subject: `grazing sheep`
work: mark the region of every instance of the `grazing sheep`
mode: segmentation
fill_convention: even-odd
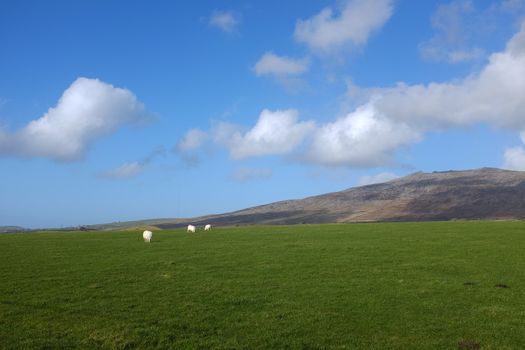
[[[196,228],[195,227],[194,225],[188,225],[187,230],[187,232],[191,232],[195,233]]]
[[[143,232],[143,238],[145,242],[150,243],[152,238],[153,233],[151,231],[147,230]]]
[[[212,225],[209,224],[205,225],[204,231],[205,230],[206,231],[211,230],[211,226]]]

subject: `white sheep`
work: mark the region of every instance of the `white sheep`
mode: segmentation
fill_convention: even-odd
[[[207,226],[206,224],[204,230],[206,231],[211,230],[211,224],[207,224]]]
[[[188,225],[187,228],[187,232],[191,232],[195,233],[195,231],[196,229],[194,225]]]
[[[150,243],[152,238],[153,233],[151,231],[147,230],[143,232],[143,238],[145,242]]]

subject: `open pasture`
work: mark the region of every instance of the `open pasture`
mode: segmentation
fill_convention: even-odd
[[[432,222],[428,223],[397,223],[232,227],[187,233],[185,229],[154,232],[152,243],[144,243],[141,232],[53,232],[0,235],[0,349],[83,348],[230,349],[525,349],[525,222]]]

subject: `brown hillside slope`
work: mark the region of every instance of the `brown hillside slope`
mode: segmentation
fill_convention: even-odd
[[[489,168],[483,168],[476,170],[424,173],[420,172],[385,183],[369,185],[297,200],[288,200],[250,208],[234,212],[189,219],[168,220],[156,225],[162,228],[180,227],[188,223],[200,224],[211,223],[217,225],[256,224],[277,224],[390,221],[450,220],[455,219],[525,219],[525,172],[511,171]]]

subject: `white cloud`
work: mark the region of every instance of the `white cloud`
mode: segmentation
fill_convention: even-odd
[[[308,160],[315,163],[327,165],[368,166],[389,165],[397,149],[421,140],[426,131],[450,128],[482,123],[513,130],[525,130],[525,21],[520,31],[509,40],[505,50],[491,55],[486,66],[478,72],[465,78],[443,83],[432,83],[425,85],[408,85],[401,83],[392,88],[383,88],[371,89],[368,93],[372,96],[369,102],[344,117],[320,127],[314,135],[313,141],[307,155]],[[506,165],[516,167],[520,154],[515,148],[506,155]]]
[[[139,102],[133,93],[126,89],[118,88],[97,79],[78,78],[63,94],[55,107],[51,108],[40,118],[32,121],[24,127],[12,134],[3,133],[4,142],[0,142],[0,154],[34,157],[43,157],[63,161],[69,161],[78,159],[82,157],[91,143],[96,139],[114,131],[123,124],[139,121],[145,116],[143,104]]]
[[[504,161],[503,168],[513,170],[525,171],[525,149],[519,146],[518,147],[510,148],[504,151]]]
[[[315,163],[327,165],[368,166],[387,165],[391,163],[396,150],[403,146],[409,145],[420,140],[426,131],[483,123],[515,130],[525,130],[525,21],[521,29],[507,44],[505,51],[491,55],[488,63],[481,71],[461,80],[443,83],[432,83],[425,85],[408,85],[401,83],[392,88],[379,88],[368,91],[372,96],[369,102],[346,116],[323,126],[314,134],[314,138],[307,155],[308,160]],[[509,159],[518,159],[519,153],[515,150],[507,154],[508,164],[516,164]]]
[[[221,123],[214,129],[215,140],[229,149],[231,156],[235,159],[242,159],[250,157],[266,155],[280,155],[289,153],[302,143],[306,136],[310,134],[316,126],[312,121],[298,122],[298,113],[294,110],[280,110],[272,111],[265,109],[261,113],[257,122],[253,128],[243,134],[239,127],[231,124]]]
[[[370,35],[381,28],[391,16],[393,11],[393,0],[347,0],[341,10],[337,13],[331,8],[325,8],[319,13],[310,19],[297,21],[294,34],[295,40],[308,45],[311,50],[325,53],[337,50],[348,45],[354,47],[362,46],[366,43]]]
[[[191,151],[195,150],[199,148],[206,142],[208,138],[208,134],[200,129],[195,128],[189,130],[185,135],[177,144],[175,147],[176,151],[183,152]]]
[[[267,168],[239,168],[232,174],[230,178],[234,181],[240,182],[244,182],[258,180],[267,179],[272,176],[272,170]]]
[[[263,55],[255,65],[253,69],[257,76],[268,75],[281,76],[294,75],[298,75],[307,71],[309,67],[309,61],[306,59],[295,59],[283,56],[276,55],[271,52],[268,52]]]
[[[210,25],[220,29],[225,32],[232,33],[240,23],[240,16],[232,11],[214,11],[210,17],[209,22]]]
[[[143,172],[146,165],[140,162],[131,162],[129,163],[125,163],[120,166],[116,168],[100,174],[100,176],[104,178],[115,179],[123,179],[133,177]]]
[[[395,174],[387,172],[383,172],[385,173],[381,173],[374,175],[366,175],[359,178],[358,184],[359,186],[363,186],[372,184],[381,183],[387,182],[394,179],[399,178],[399,176]]]
[[[521,130],[525,129],[525,100],[524,96],[525,86],[525,22],[522,23],[521,29],[507,44],[505,51],[492,54],[489,58],[488,64],[479,72],[464,79],[445,83],[432,83],[425,85],[409,85],[401,84],[392,88],[375,89],[375,93],[378,97],[376,105],[378,111],[392,120],[407,123],[414,127],[426,129],[460,126],[480,122],[488,123],[495,126]]]
[[[353,112],[333,122],[321,126],[315,133],[311,144],[306,156],[307,161],[324,165],[337,166],[343,165],[348,166],[368,167],[389,164],[393,162],[393,153],[398,147],[419,141],[422,137],[418,131],[401,122],[395,122],[378,113],[374,106],[373,102],[358,108]]]
[[[331,122],[319,125],[312,121],[299,122],[296,110],[270,111],[264,109],[255,125],[245,132],[239,125],[219,123],[211,132],[214,142],[228,148],[233,159],[242,159],[256,156],[294,154],[308,163],[331,166],[370,167],[393,165],[398,149],[420,141],[426,132],[466,126],[481,123],[512,130],[524,130],[521,136],[525,142],[525,20],[519,31],[507,43],[505,50],[490,55],[487,64],[478,71],[464,78],[448,82],[411,85],[401,83],[389,88],[360,89],[349,82],[349,88],[353,99],[368,101],[350,113]],[[521,149],[508,152],[505,158],[507,166],[516,168],[516,159],[520,159]]]

